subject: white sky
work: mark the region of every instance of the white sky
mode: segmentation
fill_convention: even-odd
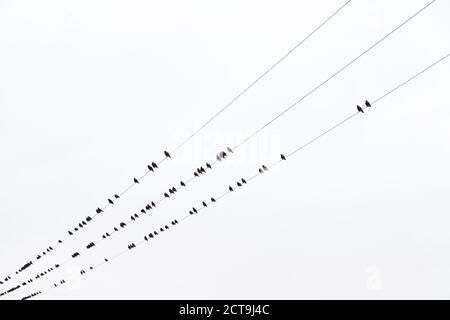
[[[134,176],[144,174],[147,163],[161,159],[163,150],[173,148],[335,10],[345,0],[299,1],[209,1],[205,0],[133,1],[10,1],[0,0],[0,277],[6,275],[64,235],[67,230],[129,184]],[[169,299],[450,298],[449,210],[450,114],[449,101],[450,61],[446,61],[336,132],[311,146],[277,169],[182,224],[159,239],[74,282],[39,297],[46,299]],[[450,0],[440,0],[339,76],[272,125],[225,162],[193,184],[174,199],[163,203],[156,211],[52,275],[7,298],[17,298],[48,285],[125,248],[161,224],[185,215],[190,207],[219,194],[238,178],[252,176],[261,164],[270,163],[353,112],[366,99],[373,100],[450,51]],[[237,143],[426,4],[428,0],[354,0],[346,9],[165,164],[86,230],[25,273],[30,276],[50,264],[60,262],[163,193],[226,146]],[[14,281],[0,287],[10,288]]]

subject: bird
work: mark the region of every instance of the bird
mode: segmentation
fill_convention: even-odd
[[[152,172],[154,171],[153,167],[151,165],[147,165],[148,170]]]
[[[99,208],[97,208],[96,211],[97,214],[99,214],[103,212],[103,210]]]
[[[169,189],[169,193],[171,194],[175,194],[174,193],[172,189]]]
[[[105,239],[106,239],[106,235],[103,235],[102,238]]]
[[[135,220],[134,216],[131,216],[131,220],[134,221],[135,221]]]
[[[146,236],[144,237],[145,241],[148,241],[148,237]]]
[[[114,193],[114,198],[117,199],[121,198],[120,197],[119,195],[115,194]]]
[[[199,174],[202,174],[202,170],[201,172],[200,167],[199,169],[198,167],[196,172]]]
[[[247,181],[243,178],[241,179],[242,183],[247,184]]]
[[[259,168],[259,173],[262,174],[264,172],[262,168]]]
[[[194,213],[197,213],[197,211],[195,207],[192,208],[194,209],[192,209]]]
[[[226,153],[222,151],[220,154],[221,158],[226,158],[227,156],[227,154]]]
[[[233,153],[233,150],[229,147],[227,147],[227,151],[231,153]]]
[[[70,231],[68,231],[68,234],[71,236],[74,234]]]
[[[154,169],[157,169],[158,167],[156,163],[154,162],[151,163],[151,164]]]
[[[372,106],[368,100],[365,101],[365,106],[368,107],[372,107]]]
[[[58,240],[58,243],[62,243],[62,240]]]
[[[87,218],[86,216],[86,221],[89,222],[93,219],[89,216]]]
[[[117,227],[114,227],[114,231],[117,232],[119,231]]]
[[[204,207],[208,207],[207,206],[206,202],[203,201],[202,203]]]
[[[78,226],[81,228],[83,228],[83,224],[81,223],[80,222]]]
[[[105,236],[110,237],[110,234],[108,233],[105,234],[107,235]]]
[[[262,165],[262,167],[264,171],[268,171],[269,169],[264,165]]]
[[[110,261],[106,258],[104,258],[104,261],[106,262]]]
[[[174,193],[178,191],[177,190],[175,187],[172,187],[172,190]]]
[[[156,207],[155,203],[152,201],[151,204],[153,207]]]
[[[194,172],[194,176],[197,177],[200,175],[196,172]]]
[[[122,222],[120,223],[120,227],[124,228],[126,225],[126,223]]]
[[[218,161],[221,161],[222,160],[220,156],[219,157],[219,153],[216,157],[217,162]]]
[[[78,231],[78,228],[75,227],[74,230],[75,232]]]
[[[216,202],[215,198],[211,197],[211,202]]]
[[[358,112],[363,113],[364,113],[364,111],[358,104],[357,107]]]
[[[167,198],[170,198],[169,194],[165,193],[164,192],[164,196]]]
[[[164,229],[162,228],[159,229],[161,230],[159,231],[164,232]]]
[[[115,203],[110,199],[108,199],[109,204],[113,205]]]
[[[139,216],[139,215],[135,213],[134,216],[136,218],[140,217]]]
[[[169,229],[168,225],[165,225],[165,229]]]
[[[149,235],[149,238],[153,238],[154,236],[151,232]]]
[[[83,225],[87,225],[87,224],[83,219],[82,223]]]
[[[143,209],[142,208],[140,212],[144,214],[146,214],[146,211]]]
[[[213,167],[208,163],[206,163],[206,167],[210,169]]]
[[[282,160],[286,160],[286,159],[285,155],[281,154],[281,158]]]
[[[133,179],[133,180],[135,184],[139,184],[139,180],[136,178]]]
[[[242,184],[239,182],[237,182],[237,186],[240,187],[242,187]]]
[[[164,151],[164,155],[168,158],[171,158],[170,154],[168,153],[170,152]]]
[[[186,186],[184,182],[182,181],[181,180],[180,184],[183,188],[184,187]]]
[[[230,192],[233,192],[233,189],[230,185],[229,188],[228,188]]]
[[[200,168],[200,171],[203,173],[207,172],[206,171],[203,167],[202,165]]]
[[[151,210],[151,207],[148,203],[145,208],[147,210]]]

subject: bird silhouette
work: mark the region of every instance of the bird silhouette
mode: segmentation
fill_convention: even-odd
[[[242,183],[247,184],[247,181],[243,178],[241,179]]]
[[[206,202],[202,202],[203,206],[206,207],[207,207],[207,206]]]
[[[123,228],[127,226],[126,223],[122,222],[120,224],[121,229],[122,228]]]
[[[169,193],[171,194],[175,194],[174,193],[172,189],[169,189]]]
[[[154,236],[151,232],[149,235],[150,238],[153,238]]]
[[[62,240],[58,240],[59,245],[61,242],[62,244]]]
[[[226,152],[224,152],[222,151],[220,155],[222,159],[223,158],[226,158],[227,156]]]
[[[372,106],[368,100],[365,101],[365,106],[368,107],[372,107]]]
[[[282,160],[286,160],[286,157],[282,154],[281,153],[281,158]]]
[[[155,203],[152,201],[151,204],[153,207],[156,207]]]
[[[202,173],[206,173],[206,171],[203,167],[202,165],[200,168],[200,170]]]
[[[136,178],[133,179],[133,180],[135,184],[139,184],[139,180]]]
[[[81,223],[84,225],[87,225],[87,223],[83,220]]]
[[[134,216],[132,216],[130,217],[132,221],[136,221],[135,220]]]
[[[102,238],[105,239],[106,239],[106,235],[102,235]]]
[[[78,226],[81,228],[83,228],[83,224],[81,223],[80,222]]]
[[[148,241],[148,237],[146,235],[144,238],[145,241]]]
[[[164,196],[167,198],[170,198],[169,194],[165,193],[164,192]]]
[[[194,206],[193,209],[192,209],[194,213],[197,213],[198,212]]]
[[[218,155],[217,154],[216,159],[217,161],[221,161],[222,160],[220,156]]]
[[[231,153],[233,153],[233,150],[229,147],[227,147],[227,151]]]
[[[146,211],[143,209],[142,208],[140,212],[144,214],[146,214]]]
[[[148,170],[152,172],[154,171],[153,167],[151,165],[147,165]]]
[[[158,165],[154,162],[151,163],[151,164],[154,169],[157,169],[158,167]]]
[[[147,210],[151,210],[151,207],[148,203],[145,208]]]
[[[215,198],[211,197],[211,202],[216,202]]]
[[[184,182],[182,181],[181,180],[180,184],[183,188],[184,187],[186,186]]]
[[[177,191],[178,190],[174,187],[172,187],[172,190],[175,194]]]
[[[194,172],[194,176],[197,177],[200,175],[196,172]]]
[[[168,225],[165,225],[165,228],[166,230],[169,229]]]
[[[210,169],[213,167],[208,163],[206,163],[206,167]]]
[[[161,230],[159,231],[164,232],[164,229],[162,228],[159,229]]]
[[[135,213],[134,216],[136,218],[140,217],[139,216],[139,215]]]
[[[119,231],[117,227],[114,227],[114,231],[117,232]]]
[[[89,222],[93,219],[89,216],[87,218],[86,216],[86,221]]]
[[[110,199],[108,199],[109,204],[113,205],[115,203]]]
[[[78,228],[74,228],[75,233],[77,230],[78,232]]]
[[[363,113],[364,113],[364,111],[358,104],[357,107],[358,112]]]
[[[71,236],[74,234],[70,231],[68,231],[68,234]]]
[[[114,193],[114,198],[117,199],[121,198],[120,197],[119,195],[115,194]]]
[[[171,157],[169,153],[170,152],[164,151],[164,155],[169,158],[171,158]]]
[[[258,170],[261,175],[263,172],[264,172],[262,168],[258,168],[260,169]]]
[[[103,210],[99,208],[97,208],[96,211],[97,214],[99,214],[103,212]]]
[[[242,184],[239,182],[237,182],[237,186],[240,187],[242,187]]]
[[[262,165],[262,167],[264,171],[268,171],[269,169],[264,165]]]
[[[230,185],[229,188],[228,188],[230,192],[233,192],[233,189]]]

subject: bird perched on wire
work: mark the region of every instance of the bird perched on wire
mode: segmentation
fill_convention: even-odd
[[[145,208],[147,210],[151,210],[151,207],[148,203]]]
[[[156,163],[154,162],[151,163],[151,164],[154,169],[157,169],[158,167]]]
[[[196,172],[194,172],[194,176],[197,177],[200,175]]]
[[[71,236],[74,234],[70,231],[68,231],[68,234]]]
[[[108,203],[112,205],[115,203],[110,199],[108,199]]]
[[[134,216],[136,218],[140,217],[139,216],[139,215],[135,213]]]
[[[231,153],[233,153],[233,150],[229,147],[227,147],[227,151]]]
[[[164,151],[164,155],[168,158],[171,158],[170,154],[168,153],[170,152]]]
[[[368,100],[365,101],[365,106],[368,107],[372,107],[372,106]]]
[[[153,207],[156,207],[155,203],[152,201],[151,204]]]
[[[172,190],[175,194],[177,191],[178,190],[174,187],[172,187]]]
[[[174,194],[174,191],[171,189],[169,189],[169,193],[172,194]]]
[[[132,221],[136,221],[135,220],[134,216],[132,216],[130,217]]]
[[[262,168],[258,168],[260,169],[258,170],[261,175],[263,172],[264,172]]]
[[[139,180],[136,178],[133,179],[133,180],[135,184],[139,184]]]
[[[208,207],[207,206],[206,202],[203,201],[202,203],[204,207]]]
[[[151,172],[155,171],[154,170],[152,166],[151,165],[147,165],[148,170]]]
[[[233,192],[234,191],[232,187],[230,185],[229,188],[228,188],[230,192]]]
[[[207,162],[206,165],[207,168],[210,169],[213,167]]]
[[[361,108],[358,104],[357,107],[358,112],[363,113],[364,113],[364,110],[362,108],[362,106]]]
[[[198,212],[194,206],[192,209],[194,213],[198,213]]]
[[[206,171],[203,167],[202,165],[200,168],[200,170],[202,173],[206,173]]]
[[[218,155],[220,154],[216,155],[216,160],[218,161],[222,161],[222,158]]]
[[[170,198],[169,194],[165,193],[164,192],[164,196],[167,198]]]
[[[238,187],[242,187],[242,185],[238,180],[237,185]]]
[[[241,179],[242,183],[247,184],[247,181],[243,178]]]
[[[86,221],[89,222],[93,219],[89,216],[87,218],[86,216]]]
[[[103,212],[103,210],[99,208],[97,208],[96,211],[97,214],[99,214]]]
[[[182,181],[181,180],[180,184],[182,187],[186,187],[186,184]]]
[[[286,160],[286,157],[282,154],[280,155],[282,160]]]
[[[266,171],[270,170],[264,165],[262,165],[262,169],[265,171]]]
[[[115,194],[114,193],[114,198],[117,199],[121,198],[120,197],[119,195]]]
[[[211,197],[211,202],[216,202],[215,198]]]
[[[146,214],[146,211],[143,209],[142,208],[140,212],[144,214]]]

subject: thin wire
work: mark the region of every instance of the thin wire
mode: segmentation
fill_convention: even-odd
[[[437,0],[433,0],[425,6],[411,16],[406,20],[372,45],[337,71],[306,94],[295,102],[257,130],[235,146],[234,149],[238,148],[255,136],[262,130],[267,127],[285,114],[319,89],[342,72],[377,46],[394,33],[418,15],[427,8],[433,4]]]
[[[350,0],[340,7],[330,16],[315,29],[302,40],[291,49],[271,66],[249,85],[217,112],[195,131],[172,150],[171,153],[175,153],[177,151],[190,140],[202,130],[211,122],[223,112],[227,109],[243,95],[262,79],[276,67],[292,53],[312,36],[318,31],[335,16],[345,7],[352,1]]]

